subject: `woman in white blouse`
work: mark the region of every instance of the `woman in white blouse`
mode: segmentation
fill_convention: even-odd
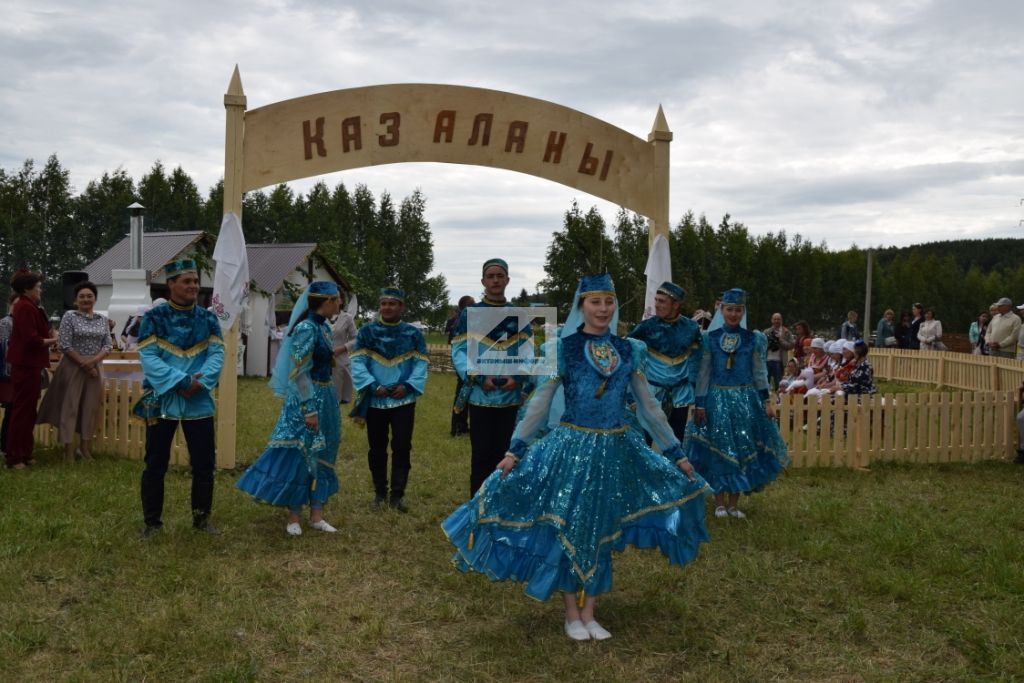
[[[74,461],[74,436],[76,432],[80,435],[80,454],[83,459],[91,459],[90,443],[95,429],[95,419],[103,397],[102,359],[113,349],[107,318],[93,311],[96,301],[96,286],[90,282],[82,282],[75,286],[75,302],[78,309],[65,312],[60,324],[58,345],[63,356],[40,406],[37,423],[58,426],[59,441],[65,446],[65,462]]]
[[[941,340],[943,331],[941,322],[935,319],[933,310],[930,308],[924,310],[924,318],[919,327],[917,336],[920,343],[920,350],[933,350],[943,351],[948,350]]]

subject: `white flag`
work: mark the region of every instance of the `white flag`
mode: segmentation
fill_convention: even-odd
[[[239,217],[232,212],[224,216],[213,254],[216,264],[214,276],[212,307],[219,320],[223,330],[229,329],[235,320],[241,316],[248,303],[250,278],[244,237]]]
[[[658,234],[655,238],[650,248],[648,261],[645,270],[647,278],[644,312],[643,317],[647,318],[655,315],[654,304],[655,295],[662,283],[672,280],[671,261],[670,250],[668,241],[664,235]]]

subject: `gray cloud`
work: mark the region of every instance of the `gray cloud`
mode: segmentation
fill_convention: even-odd
[[[0,30],[0,168],[11,169],[56,152],[78,188],[120,165],[137,179],[159,158],[170,168],[181,164],[205,191],[223,173],[223,97],[234,64],[239,63],[250,107],[326,90],[395,81],[455,83],[512,91],[557,102],[602,118],[644,137],[661,102],[676,137],[672,152],[671,219],[691,208],[717,222],[727,211],[755,232],[781,229],[832,245],[898,243],[959,237],[1020,235],[1018,198],[1024,194],[1024,97],[1017,86],[1023,48],[1018,38],[1024,4],[1016,1],[892,0],[885,2],[750,0],[735,3],[620,0],[614,3],[526,1],[510,5],[461,0],[326,3],[304,0],[150,3],[9,0]],[[572,198],[598,206],[610,222],[617,207],[534,178],[473,167],[405,164],[346,172],[324,180],[387,190],[398,199],[420,186],[427,195],[439,270],[447,273],[454,294],[479,290],[476,263],[497,251],[513,261],[513,287],[532,287],[543,275],[544,253]],[[300,192],[311,180],[293,184]]]

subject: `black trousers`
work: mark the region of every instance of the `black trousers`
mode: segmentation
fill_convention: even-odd
[[[180,422],[187,444],[192,475],[191,501],[194,526],[202,526],[210,516],[212,506],[215,460],[214,417],[192,420],[176,420],[160,419],[154,424],[148,426],[146,433],[145,466],[141,480],[141,500],[146,526],[161,526],[164,497],[164,479],[168,467],[174,435]]]
[[[458,436],[469,432],[469,410],[465,408],[462,412],[456,413],[454,409],[454,404],[464,384],[462,378],[457,378],[457,383],[455,391],[455,396],[453,400],[453,409],[451,419],[451,427],[450,432],[451,436]]]
[[[499,407],[488,407],[470,404],[469,411],[472,428],[470,432],[471,452],[470,496],[474,495],[487,477],[493,472],[508,450],[515,427],[519,406]]]
[[[389,432],[391,451],[391,470],[390,493],[391,500],[397,500],[404,497],[411,465],[410,458],[415,415],[415,402],[398,407],[387,409],[369,408],[366,419],[367,435],[369,444],[368,461],[376,496],[383,498],[388,495],[389,487],[387,472]]]
[[[682,442],[684,438],[688,416],[689,406],[674,407],[667,417],[668,422],[678,440]],[[649,447],[653,442],[652,437],[646,431],[644,433],[646,441]]]

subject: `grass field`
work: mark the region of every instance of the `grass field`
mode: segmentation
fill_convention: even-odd
[[[339,468],[343,488],[326,513],[341,532],[287,538],[281,511],[253,503],[233,487],[237,472],[219,472],[213,520],[225,531],[219,538],[194,534],[189,527],[187,472],[169,474],[164,535],[148,542],[139,542],[138,463],[105,458],[88,465],[63,466],[55,453],[43,453],[36,469],[0,473],[0,681],[297,681],[301,680],[602,681],[891,681],[1013,680],[1024,676],[1024,468],[1005,463],[874,468],[870,471],[795,470],[759,495],[744,500],[749,520],[707,520],[712,539],[693,564],[671,569],[657,552],[629,551],[616,558],[615,589],[600,602],[599,617],[615,636],[607,642],[572,643],[562,635],[560,601],[532,602],[515,584],[498,584],[453,570],[440,522],[464,497],[468,483],[468,441],[447,436],[452,377],[433,374],[417,413],[408,515],[368,509],[372,493],[365,461],[365,434],[347,422]],[[241,381],[239,460],[248,463],[259,453],[276,417],[277,403],[259,380]]]

